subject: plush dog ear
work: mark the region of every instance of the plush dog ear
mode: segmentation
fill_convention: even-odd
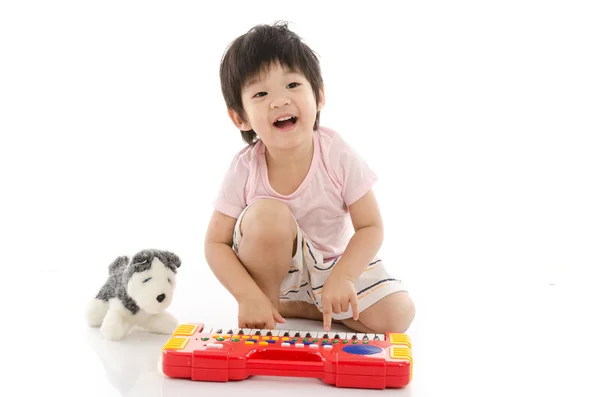
[[[178,269],[181,265],[181,261],[179,257],[175,254],[171,252],[167,251],[161,251],[163,262],[175,272],[176,272],[177,267]]]

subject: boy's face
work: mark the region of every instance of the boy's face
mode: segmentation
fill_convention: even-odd
[[[324,93],[322,89],[320,103],[316,104],[312,88],[308,80],[300,73],[293,72],[276,63],[263,73],[250,79],[241,92],[242,102],[247,118],[244,123],[239,116],[230,110],[229,115],[236,126],[243,131],[253,129],[270,150],[287,150],[292,149],[312,139],[313,131],[317,110],[321,110],[324,104]]]

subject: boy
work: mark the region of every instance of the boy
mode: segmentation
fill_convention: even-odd
[[[324,86],[317,57],[283,22],[272,26],[262,25],[256,26],[233,42],[223,57],[220,71],[221,85],[229,116],[247,144],[233,159],[214,204],[215,209],[208,226],[205,243],[206,260],[217,278],[239,303],[238,327],[272,329],[288,317],[322,320],[327,332],[333,320],[341,322],[357,332],[372,333],[405,332],[414,317],[414,305],[401,282],[388,274],[377,254],[383,240],[383,226],[376,199],[371,187],[377,178],[362,158],[331,129],[319,126],[319,116],[324,104]]]

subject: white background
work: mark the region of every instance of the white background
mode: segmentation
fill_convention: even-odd
[[[212,201],[233,154],[244,144],[226,114],[218,76],[219,62],[228,44],[256,24],[285,20],[320,56],[327,100],[321,123],[335,129],[360,151],[380,177],[376,190],[387,230],[382,253],[391,271],[408,283],[418,306],[418,318],[459,326],[488,307],[482,293],[492,291],[497,300],[521,290],[524,295],[548,302],[534,291],[558,290],[596,308],[588,293],[595,293],[600,262],[600,15],[593,1],[328,2],[324,1],[185,2],[127,1],[4,1],[0,6],[0,250],[12,300],[34,306],[53,299],[32,285],[54,275],[69,290],[60,294],[68,302],[86,303],[105,278],[108,264],[118,255],[130,255],[143,248],[170,249],[181,256],[180,288],[173,309],[189,320],[235,322],[237,308],[212,275],[204,260],[203,241]],[[504,317],[499,326],[515,326],[510,314],[524,303],[514,298]],[[574,307],[568,305],[555,324],[558,330],[564,327]],[[464,297],[462,304],[437,312],[452,295]],[[32,312],[16,307],[15,314],[31,319]],[[80,312],[67,314],[79,321]],[[531,303],[531,315],[540,307]]]

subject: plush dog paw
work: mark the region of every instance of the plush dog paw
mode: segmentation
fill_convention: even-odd
[[[101,333],[103,334],[106,339],[116,341],[123,339],[131,329],[132,325],[126,322],[122,317],[115,313],[109,311],[106,316],[100,328]]]
[[[173,333],[179,324],[177,319],[174,316],[167,312],[162,312],[152,316],[149,320],[147,324],[147,328],[150,332],[162,334],[169,334]]]
[[[108,302],[104,301],[100,299],[92,299],[88,304],[86,308],[85,318],[88,324],[92,327],[99,327],[102,323],[108,309]]]

